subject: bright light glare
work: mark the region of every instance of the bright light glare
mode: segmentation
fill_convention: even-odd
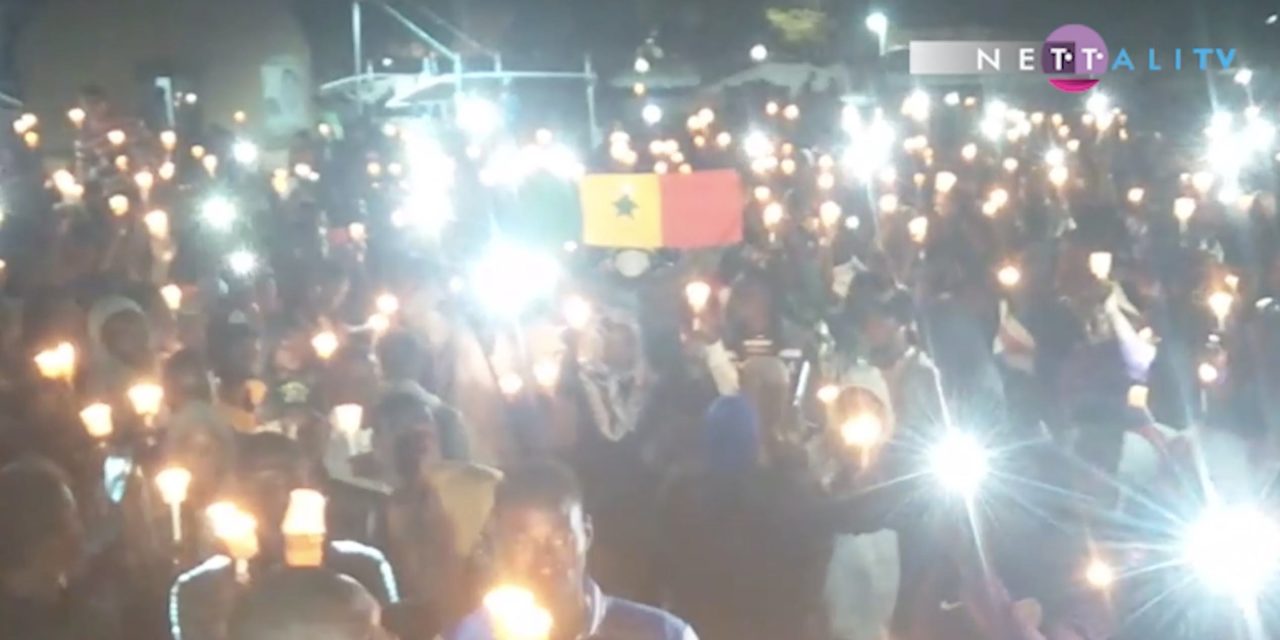
[[[478,96],[464,96],[458,102],[456,124],[463,131],[473,137],[483,138],[497,131],[503,125],[503,114],[499,106],[492,101]]]
[[[227,257],[227,264],[231,271],[238,276],[246,276],[251,274],[258,268],[258,259],[253,253],[245,249],[241,249],[230,253]]]
[[[240,165],[252,165],[258,160],[259,154],[259,150],[257,146],[251,142],[243,140],[234,143],[232,150],[233,157]]]
[[[758,62],[762,62],[766,60],[768,56],[768,49],[762,44],[755,44],[750,50],[750,56],[753,61]]]
[[[1111,566],[1101,559],[1093,559],[1087,567],[1085,574],[1085,578],[1089,585],[1095,588],[1103,590],[1109,589],[1114,583],[1116,579],[1115,571]]]
[[[1088,112],[1096,116],[1109,111],[1111,106],[1109,97],[1102,93],[1093,93],[1086,101],[1086,108]]]
[[[657,124],[662,120],[663,114],[661,107],[652,103],[650,103],[645,105],[642,111],[642,118],[646,124],[653,125]]]
[[[238,216],[236,205],[228,198],[221,196],[214,196],[204,203],[201,213],[204,220],[211,227],[218,230],[226,230],[230,228]]]
[[[1254,506],[1248,505],[1210,507],[1189,529],[1183,541],[1184,560],[1213,592],[1234,596],[1243,603],[1252,601],[1271,579],[1280,567],[1280,525]]]
[[[866,182],[883,167],[887,165],[891,159],[896,135],[893,127],[878,114],[870,123],[854,132],[850,132],[851,141],[842,158],[842,162],[859,180]]]
[[[485,309],[496,316],[510,318],[516,317],[535,301],[549,297],[554,290],[561,276],[561,268],[558,262],[548,254],[506,241],[497,241],[487,249],[482,257],[473,265],[468,278],[472,293]]]
[[[1242,86],[1246,86],[1250,84],[1253,78],[1253,71],[1247,68],[1242,68],[1234,75],[1234,81]]]
[[[874,12],[867,16],[865,23],[866,28],[870,31],[882,37],[886,34],[889,26],[887,16],[881,12]]]
[[[754,159],[774,154],[774,147],[773,143],[767,135],[758,131],[751,131],[743,140],[743,148],[748,158]]]
[[[958,431],[950,431],[933,448],[929,454],[933,473],[943,488],[949,492],[970,499],[981,486],[989,471],[989,454],[983,446],[973,435]]]

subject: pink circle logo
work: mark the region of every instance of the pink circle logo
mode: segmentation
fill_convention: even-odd
[[[1043,45],[1040,58],[1042,71],[1049,76],[1049,84],[1067,93],[1079,93],[1091,89],[1099,83],[1098,77],[1107,71],[1110,61],[1106,43],[1096,31],[1086,25],[1070,24],[1059,27],[1050,34]]]

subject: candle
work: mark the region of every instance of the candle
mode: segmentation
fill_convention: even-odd
[[[816,391],[816,396],[819,401],[826,405],[830,405],[836,402],[839,397],[841,390],[839,386],[834,384],[829,384],[821,387]]]
[[[841,427],[841,435],[847,445],[864,449],[873,446],[880,438],[883,431],[883,425],[881,421],[876,415],[869,413],[862,413],[845,422]]]
[[[166,151],[171,152],[175,149],[177,141],[177,137],[175,132],[171,130],[161,131],[159,137],[162,145]]]
[[[1175,200],[1174,205],[1174,212],[1175,218],[1179,221],[1181,229],[1185,231],[1186,225],[1197,209],[1197,204],[1195,198],[1185,197],[1180,197]]]
[[[337,335],[330,331],[322,331],[314,336],[310,342],[317,356],[323,360],[327,360],[331,358],[337,350],[339,346],[339,341]]]
[[[1092,252],[1089,257],[1089,267],[1091,272],[1100,280],[1107,280],[1112,270],[1112,255],[1108,252]]]
[[[753,190],[753,194],[756,200],[761,203],[766,203],[771,199],[772,195],[771,189],[767,186],[763,185],[758,185]]]
[[[323,564],[325,538],[327,531],[325,516],[327,498],[320,492],[310,489],[296,489],[290,492],[290,499],[281,529],[285,539],[285,552],[287,565],[293,567],[317,567]]]
[[[114,194],[108,200],[108,207],[115,216],[123,216],[129,211],[130,205],[129,199],[126,195],[120,194]]]
[[[140,382],[129,388],[126,394],[136,413],[143,418],[147,425],[151,425],[154,419],[161,411],[164,395],[164,389],[159,385],[152,382]]]
[[[1020,269],[1013,265],[1006,265],[997,272],[997,277],[1000,284],[1006,288],[1011,288],[1015,287],[1019,284],[1021,277]]]
[[[696,280],[687,284],[685,288],[685,294],[688,304],[695,315],[700,314],[705,310],[710,300],[712,292],[712,288],[706,281]]]
[[[1065,185],[1065,184],[1069,178],[1069,170],[1064,166],[1054,166],[1049,172],[1048,176],[1051,183],[1056,187],[1060,188]]]
[[[1209,385],[1214,383],[1220,378],[1220,373],[1218,369],[1214,364],[1207,362],[1203,362],[1198,366],[1197,371],[1199,380],[1204,384]]]
[[[935,189],[942,194],[946,194],[950,192],[956,184],[958,180],[956,174],[948,171],[941,171],[935,177]]]
[[[358,436],[363,423],[364,410],[362,406],[357,404],[342,404],[334,407],[332,411],[332,423],[336,430],[345,437],[349,450],[353,455],[359,452],[360,447]]]
[[[391,322],[390,318],[386,315],[381,313],[374,313],[366,320],[366,326],[378,334],[383,334],[390,328]]]
[[[581,331],[587,326],[591,319],[593,314],[592,308],[590,304],[584,297],[576,295],[570,295],[565,300],[562,306],[562,314],[567,325],[572,329],[576,331]]]
[[[70,383],[74,377],[76,358],[76,349],[68,342],[61,342],[56,347],[40,352],[35,356],[34,361],[42,376],[46,378],[60,380]]]
[[[76,107],[69,110],[67,113],[68,118],[77,129],[81,128],[85,121],[87,114],[85,110],[78,107]]]
[[[122,146],[127,141],[127,137],[124,131],[117,129],[115,129],[108,132],[107,137],[110,144],[117,147]]]
[[[928,218],[921,216],[915,216],[908,224],[908,231],[913,241],[919,244],[923,244],[927,237],[929,222]]]
[[[171,181],[176,174],[176,165],[171,161],[166,161],[158,168],[158,176],[165,181]]]
[[[253,516],[229,502],[219,502],[210,506],[206,511],[213,533],[223,544],[235,562],[236,578],[239,583],[245,583],[249,580],[248,561],[258,554],[257,521]]]
[[[823,225],[829,232],[835,230],[839,224],[842,216],[842,209],[838,203],[829,200],[822,203],[819,208],[819,217]]]
[[[1139,187],[1135,187],[1128,190],[1127,197],[1128,202],[1133,205],[1137,205],[1141,203],[1145,196],[1145,190]]]
[[[1207,303],[1218,322],[1219,330],[1225,326],[1225,321],[1231,310],[1234,304],[1234,296],[1229,292],[1219,290],[1209,295]]]
[[[561,366],[560,361],[554,358],[549,357],[540,359],[534,364],[533,371],[533,375],[536,382],[543,388],[549,391],[554,389],[559,381]]]
[[[157,473],[155,480],[163,502],[170,507],[172,533],[174,542],[181,542],[182,536],[181,505],[186,501],[190,484],[192,479],[191,473],[187,469],[180,467],[169,467]]]
[[[396,296],[389,293],[384,293],[376,298],[376,306],[379,312],[388,316],[395,315],[398,311],[400,307],[400,303]]]
[[[897,195],[892,193],[888,193],[880,196],[878,200],[878,210],[883,214],[891,214],[897,212],[899,205],[899,199]]]
[[[522,391],[525,383],[519,374],[512,372],[508,372],[499,376],[498,383],[499,388],[502,393],[509,398],[514,397]]]
[[[172,311],[176,312],[181,308],[183,296],[182,288],[175,284],[170,284],[160,288],[160,293],[164,300],[168,308]]]
[[[553,621],[551,614],[539,605],[531,592],[521,587],[507,585],[495,588],[483,597],[483,607],[494,628],[496,637],[502,640],[545,640],[550,637]]]
[[[88,405],[80,411],[79,415],[88,434],[95,439],[105,439],[113,433],[113,427],[112,408],[109,404],[99,402]]]
[[[1127,394],[1127,402],[1130,407],[1137,409],[1145,409],[1148,407],[1149,389],[1146,385],[1131,385]]]
[[[151,236],[158,240],[163,240],[169,237],[169,224],[168,215],[165,211],[157,209],[149,212],[145,215],[143,220]]]

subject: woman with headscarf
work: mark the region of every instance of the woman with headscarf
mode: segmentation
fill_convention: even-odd
[[[84,383],[90,397],[97,397],[123,399],[128,388],[150,373],[155,361],[148,321],[142,307],[132,300],[122,296],[110,296],[93,303],[88,316],[87,331],[89,343],[88,368]]]
[[[662,515],[664,545],[661,565],[666,587],[666,601],[673,611],[696,627],[700,636],[711,640],[824,639],[830,636],[822,589],[835,535],[841,531],[858,529],[856,504],[825,499],[819,486],[802,474],[762,463],[762,429],[750,401],[737,395],[719,398],[707,413],[702,450],[702,468],[675,480],[664,495]]]

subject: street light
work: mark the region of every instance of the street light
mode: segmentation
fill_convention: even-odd
[[[879,55],[883,56],[885,52],[886,40],[889,27],[889,22],[887,16],[882,12],[876,11],[867,16],[865,23],[867,29],[876,35],[878,39]]]

